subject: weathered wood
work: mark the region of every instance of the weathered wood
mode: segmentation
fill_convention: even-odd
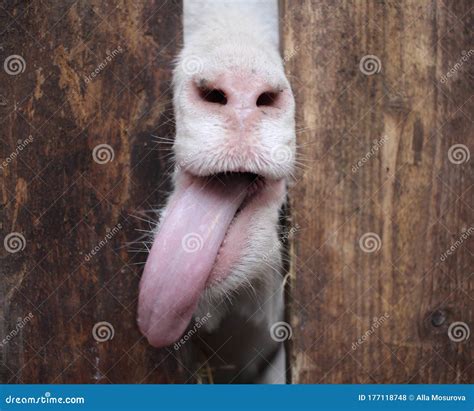
[[[356,1],[324,2],[307,0],[296,5],[291,1],[282,2],[283,49],[287,58],[286,66],[296,93],[300,131],[298,135],[304,165],[292,192],[293,223],[300,225],[294,244],[295,254],[290,315],[293,331],[290,360],[293,383],[472,383],[474,379],[473,355],[474,339],[456,343],[448,337],[448,328],[453,322],[462,321],[474,332],[472,233],[474,229],[473,198],[473,161],[465,158],[474,151],[472,123],[473,99],[472,3],[468,1]],[[361,58],[375,54],[374,65],[360,68]],[[361,242],[368,252],[364,252],[359,244],[365,233],[372,233],[373,244]],[[454,158],[449,151],[455,144],[463,144]],[[442,256],[453,244],[458,244],[450,256]]]
[[[151,135],[173,136],[170,83],[172,60],[181,41],[181,3],[174,0],[143,1],[60,1],[6,2],[0,7],[2,64],[10,55],[19,55],[24,61],[24,71],[13,64],[0,70],[1,160],[11,159],[2,167],[1,190],[2,224],[0,238],[2,242],[13,232],[20,241],[25,240],[25,248],[13,254],[1,246],[1,337],[11,339],[2,345],[1,382],[24,383],[155,383],[187,381],[191,376],[178,362],[180,353],[156,350],[149,346],[139,332],[135,322],[138,284],[142,266],[133,264],[143,261],[139,253],[129,253],[125,244],[141,236],[134,228],[148,229],[148,224],[132,217],[163,203],[169,182],[166,145],[157,145]],[[93,337],[93,325],[103,321],[110,323],[115,333],[112,340],[96,342],[107,333]],[[20,152],[17,147],[30,136],[32,140]],[[17,319],[23,319],[31,313],[32,318],[17,327]],[[96,152],[99,144],[107,144],[104,150]]]

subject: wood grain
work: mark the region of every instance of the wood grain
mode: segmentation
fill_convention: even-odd
[[[323,2],[306,0],[295,7],[292,1],[282,2],[282,38],[287,70],[296,94],[301,160],[304,164],[292,191],[293,223],[300,227],[295,238],[290,318],[293,329],[290,360],[293,383],[474,383],[473,338],[455,343],[448,336],[449,325],[460,320],[474,332],[473,213],[473,160],[456,163],[447,153],[456,144],[462,144],[460,155],[474,155],[472,118],[473,96],[472,3],[468,1],[351,1]],[[372,54],[377,67],[360,68],[361,59]],[[366,253],[358,243],[367,232],[375,242],[365,244]],[[443,258],[444,253],[453,246],[456,250]]]
[[[2,350],[1,383],[141,383],[185,382],[192,374],[182,366],[181,353],[156,350],[149,346],[138,331],[135,320],[138,285],[143,260],[140,253],[130,253],[125,245],[141,236],[136,228],[149,229],[147,222],[131,217],[152,218],[145,211],[163,204],[169,184],[166,145],[157,145],[152,136],[173,136],[170,83],[172,60],[181,42],[181,3],[173,0],[141,2],[61,1],[6,2],[0,7],[2,64],[10,55],[19,55],[25,62],[24,71],[12,76],[2,67],[0,74],[1,160],[10,160],[1,170],[1,242],[12,232],[25,238],[25,249],[13,253],[1,246],[1,316]],[[111,323],[114,338],[100,343],[93,336],[93,325],[104,321]],[[94,161],[94,148],[107,143],[111,162],[99,154]],[[18,146],[31,136],[32,141],[18,152]]]

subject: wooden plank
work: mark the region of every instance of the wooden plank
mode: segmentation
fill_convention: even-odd
[[[293,328],[290,362],[293,383],[473,383],[473,338],[458,343],[449,338],[449,325],[459,321],[474,332],[473,301],[473,161],[466,158],[474,152],[472,123],[473,99],[472,3],[468,1],[353,1],[323,2],[306,0],[297,7],[290,0],[282,3],[282,32],[287,71],[295,88],[302,160],[305,164],[292,191],[293,220],[300,228],[296,236],[290,317]],[[443,254],[454,247],[450,255]]]
[[[148,228],[148,223],[131,217],[163,203],[169,183],[166,145],[157,145],[151,135],[173,136],[170,83],[172,60],[181,41],[181,3],[173,0],[101,2],[95,1],[41,1],[4,3],[0,8],[2,34],[1,53],[3,65],[8,56],[19,55],[0,71],[1,158],[3,162],[1,183],[2,243],[9,240],[9,247],[1,246],[1,316],[2,348],[1,382],[22,383],[157,383],[186,381],[191,376],[180,364],[179,354],[156,350],[149,346],[138,331],[135,320],[138,285],[142,266],[133,264],[144,261],[140,253],[129,253],[124,245],[140,236],[135,228]],[[93,336],[94,325],[102,322],[111,324],[101,324]]]

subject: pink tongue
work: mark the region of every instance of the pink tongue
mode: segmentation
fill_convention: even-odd
[[[138,308],[138,323],[141,331],[147,338],[150,344],[157,347],[167,346],[176,341],[182,335],[189,323],[211,272],[218,252],[228,228],[237,210],[242,203],[247,193],[246,189],[249,182],[242,176],[223,183],[215,180],[195,180],[189,184],[178,184],[165,211],[165,216],[148,257],[140,285]]]

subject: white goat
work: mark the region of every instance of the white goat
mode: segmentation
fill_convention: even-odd
[[[184,2],[184,48],[179,55],[173,77],[176,136],[173,148],[177,165],[174,177],[174,190],[164,210],[145,268],[140,287],[138,322],[141,330],[151,344],[158,347],[169,345],[180,338],[195,315],[208,318],[204,326],[208,332],[225,329],[225,336],[239,342],[231,360],[236,369],[234,381],[285,382],[285,360],[283,347],[270,334],[270,327],[283,318],[282,258],[279,237],[279,214],[286,197],[287,181],[293,170],[295,154],[294,98],[279,53],[278,28],[278,11],[276,1],[256,1],[190,0]],[[266,361],[273,364],[265,370]]]

